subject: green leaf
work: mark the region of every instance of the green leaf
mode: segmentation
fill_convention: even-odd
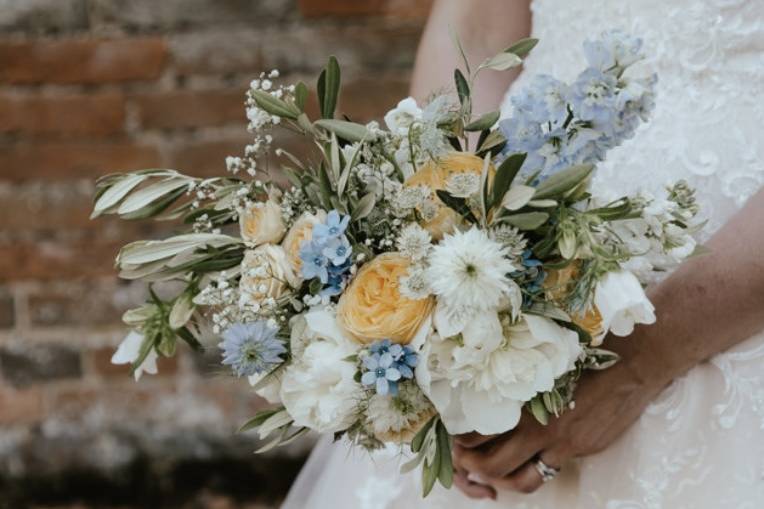
[[[451,38],[454,45],[459,52],[462,58],[467,74],[471,74],[469,63],[459,37],[453,27],[449,25],[449,34]]]
[[[121,204],[117,210],[118,214],[125,215],[135,212],[143,208],[173,192],[181,188],[186,189],[191,181],[190,179],[182,178],[170,178],[143,188],[126,198]]]
[[[456,88],[460,103],[464,106],[466,102],[470,96],[470,90],[469,85],[466,79],[462,73],[459,69],[455,69],[454,76]]]
[[[526,38],[519,40],[504,51],[508,53],[513,53],[519,57],[524,58],[537,44],[540,40],[533,38]]]
[[[438,476],[440,483],[446,488],[451,488],[453,481],[453,469],[451,449],[451,438],[440,420],[437,423],[437,441],[440,454],[440,465]]]
[[[555,200],[547,199],[545,200],[532,200],[528,202],[528,207],[543,208],[549,208],[556,207],[559,203]]]
[[[133,174],[129,174],[117,182],[106,189],[97,200],[90,218],[93,219],[119,202],[137,186],[147,178],[147,175]]]
[[[424,442],[426,436],[428,432],[432,426],[438,419],[437,415],[430,419],[416,434],[412,440],[411,445],[411,450],[416,453],[420,451]]]
[[[437,448],[434,459],[432,464],[428,465],[426,461],[423,466],[422,475],[423,497],[426,497],[431,491],[440,473],[440,466],[442,459],[442,454],[439,448]]]
[[[321,164],[319,168],[319,185],[320,193],[323,205],[328,209],[332,209],[332,203],[331,199],[333,195],[333,191],[330,178],[328,173],[324,164]]]
[[[504,196],[523,164],[526,158],[526,153],[517,153],[511,155],[504,160],[498,168],[494,179],[491,202],[493,204],[497,204],[501,203]]]
[[[498,71],[504,71],[522,65],[522,59],[516,54],[509,52],[503,52],[485,60],[480,66],[481,69],[486,68]]]
[[[549,414],[541,399],[538,397],[536,397],[530,401],[529,406],[532,414],[540,424],[547,425],[549,421]]]
[[[464,218],[473,223],[477,223],[477,220],[470,209],[465,200],[467,199],[455,197],[443,190],[436,190],[436,194],[443,203],[458,213]]]
[[[140,347],[138,356],[133,362],[130,369],[131,374],[141,366],[149,354],[154,348],[156,342],[156,338],[154,337],[145,336],[143,341]]]
[[[355,123],[342,120],[326,119],[320,119],[313,124],[337,135],[338,137],[350,142],[360,142],[370,137],[370,133],[365,126]]]
[[[353,210],[351,214],[351,221],[357,221],[366,217],[371,213],[374,207],[376,202],[376,198],[374,193],[368,193],[361,198]]]
[[[521,213],[507,216],[501,218],[501,221],[516,227],[521,230],[534,230],[544,224],[549,218],[549,214],[542,212],[529,212],[525,213]]]
[[[480,117],[476,120],[468,124],[464,127],[464,131],[468,131],[473,132],[482,131],[489,128],[494,125],[499,118],[501,112],[497,111],[493,111],[485,114]]]
[[[494,130],[488,135],[478,147],[476,154],[480,157],[489,152],[494,155],[501,151],[507,140],[498,130]]]
[[[575,188],[584,182],[590,176],[595,166],[591,164],[574,165],[551,176],[538,185],[535,197],[537,199],[554,199],[562,196],[567,192]]]
[[[316,278],[315,278],[310,281],[309,286],[309,291],[312,295],[316,295],[320,292],[323,287],[323,285],[320,279]]]
[[[319,103],[321,114],[324,119],[333,119],[335,111],[341,82],[339,65],[336,57],[330,56],[327,65],[321,73],[318,81],[317,88]]]
[[[565,259],[569,260],[573,258],[576,252],[577,244],[576,232],[566,228],[562,233],[558,242],[558,248],[562,257]]]
[[[510,188],[504,196],[501,203],[503,207],[511,211],[518,210],[528,204],[534,195],[536,189],[532,187],[523,185],[517,185]]]
[[[295,86],[295,90],[294,94],[295,100],[295,104],[300,110],[304,112],[308,94],[308,89],[305,83],[300,80]]]
[[[296,120],[298,116],[301,112],[296,105],[288,103],[276,97],[265,91],[259,90],[251,90],[252,96],[258,106],[259,107],[272,115],[289,119]]]

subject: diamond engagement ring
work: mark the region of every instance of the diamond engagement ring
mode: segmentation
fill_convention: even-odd
[[[558,468],[551,467],[543,462],[540,458],[537,458],[534,463],[534,467],[541,477],[543,482],[547,482],[553,480],[561,470]]]

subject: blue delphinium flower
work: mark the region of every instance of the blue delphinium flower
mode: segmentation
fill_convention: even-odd
[[[583,43],[584,51],[588,64],[592,67],[602,71],[619,72],[644,57],[641,51],[642,45],[642,40],[627,34],[619,30],[613,30],[601,33],[598,38],[587,40]]]
[[[349,223],[350,217],[346,215],[342,217],[337,210],[333,210],[328,213],[325,222],[314,225],[310,239],[303,242],[300,249],[300,257],[302,261],[301,275],[306,280],[318,278],[324,287],[320,291],[320,296],[332,296],[339,295],[345,287],[351,266],[352,247],[347,237],[344,233]]]
[[[230,366],[237,376],[250,376],[267,372],[283,362],[282,355],[288,352],[283,342],[276,337],[278,329],[261,320],[253,323],[236,323],[224,331],[222,335],[223,341],[218,345],[223,351],[223,357],[222,364]]]
[[[410,347],[392,343],[388,338],[374,343],[369,349],[369,355],[363,358],[363,367],[366,371],[362,374],[361,381],[364,385],[374,386],[377,393],[383,395],[390,394],[394,396],[398,394],[398,382],[402,379],[412,379],[414,375],[414,369],[418,362],[418,356]]]
[[[580,74],[571,88],[571,100],[575,114],[581,120],[590,121],[598,128],[608,128],[614,113],[617,79],[611,75],[594,68],[589,68]]]

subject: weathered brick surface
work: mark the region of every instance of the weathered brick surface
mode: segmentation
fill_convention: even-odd
[[[246,125],[246,118],[244,110],[245,89],[234,89],[232,90],[213,90],[195,91],[189,90],[153,93],[141,95],[135,98],[137,116],[141,127],[148,129],[166,129],[193,128],[209,126],[220,126],[230,124]]]
[[[0,96],[0,133],[14,133],[27,136],[96,137],[115,135],[124,131],[125,117],[124,100],[120,94],[108,93],[100,94],[57,95],[50,97],[6,95]]]
[[[159,38],[93,39],[78,38],[67,40],[50,40],[15,42],[0,42],[0,82],[23,84],[41,83],[88,84],[148,80],[158,79],[166,59],[166,46],[164,40]]]
[[[145,375],[136,385],[126,367],[109,363],[115,347],[127,332],[119,315],[146,299],[144,287],[117,281],[113,260],[120,247],[131,240],[162,237],[174,232],[175,224],[146,221],[123,222],[111,216],[89,221],[94,178],[110,172],[150,167],[172,167],[198,176],[221,175],[226,155],[239,155],[250,141],[243,106],[245,87],[262,71],[278,68],[287,83],[301,78],[311,86],[329,54],[336,54],[342,66],[343,92],[337,112],[359,121],[378,119],[406,93],[416,45],[430,0],[0,0],[0,444],[0,507],[64,506],[81,499],[78,509],[120,502],[127,507],[276,507],[297,469],[297,459],[283,467],[284,449],[265,459],[253,456],[254,437],[233,432],[265,404],[246,383],[223,370],[215,343],[202,356],[181,345],[179,358],[159,361],[160,376]],[[298,155],[307,155],[312,146],[297,134],[276,132],[276,144]],[[96,499],[95,490],[82,488],[73,472],[84,472],[108,492],[108,498]],[[236,490],[240,500],[234,503],[217,495]],[[156,290],[169,298],[174,290],[159,286]],[[314,93],[307,110],[317,116]],[[268,162],[277,177],[278,157]],[[189,476],[186,461],[193,461],[195,476]],[[299,458],[300,446],[288,453]],[[203,487],[200,476],[211,481]]]
[[[66,142],[6,143],[0,144],[0,160],[4,162],[0,174],[0,180],[22,181],[35,179],[68,180],[78,178],[86,178],[93,179],[111,172],[140,168],[158,167],[161,161],[158,149],[153,145],[128,141],[111,141],[79,140]]]
[[[27,387],[38,383],[70,378],[79,378],[82,374],[82,367],[79,353],[73,348],[61,345],[28,345],[19,343],[17,344],[0,347],[0,373],[4,381],[15,387]]]

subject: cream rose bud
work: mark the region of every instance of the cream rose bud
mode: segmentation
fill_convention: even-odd
[[[254,249],[246,251],[241,266],[240,290],[243,295],[247,295],[253,302],[259,302],[267,298],[277,299],[286,293],[291,288],[299,286],[299,281],[295,275],[282,247],[277,245],[265,244]]]
[[[594,302],[602,317],[603,328],[618,336],[627,336],[633,332],[635,324],[653,324],[656,319],[653,306],[647,297],[637,277],[631,272],[624,270],[620,270],[608,273],[598,282],[595,289]]]
[[[313,227],[317,224],[323,223],[326,219],[326,212],[319,210],[315,215],[307,212],[303,213],[294,223],[284,238],[281,244],[285,251],[288,259],[293,270],[298,279],[302,279],[301,275],[302,261],[300,257],[300,250],[303,242],[311,240]]]
[[[275,244],[281,241],[286,231],[286,227],[283,220],[279,204],[273,200],[254,203],[245,210],[241,211],[239,215],[240,232],[243,240],[254,245],[259,245],[267,243]]]

